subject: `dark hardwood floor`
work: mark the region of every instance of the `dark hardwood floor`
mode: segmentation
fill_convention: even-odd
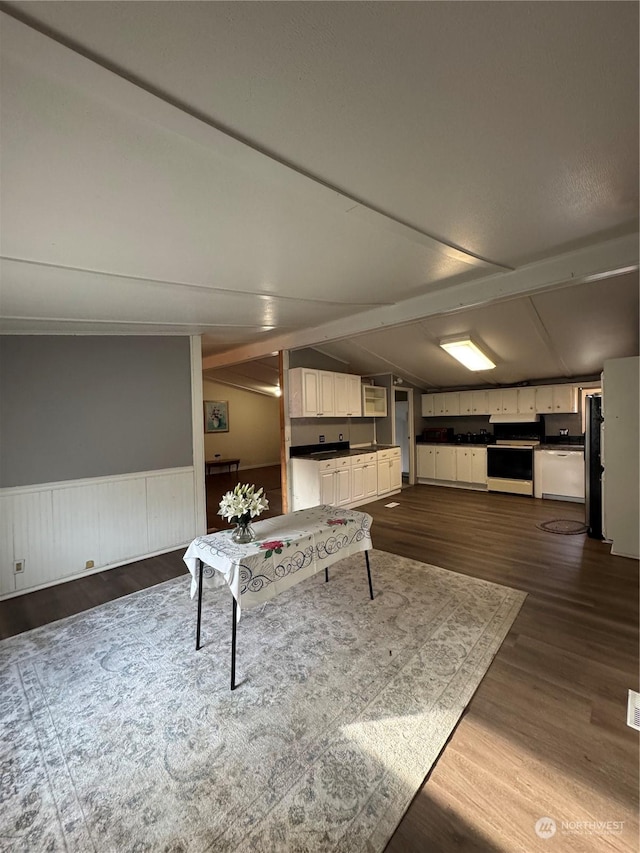
[[[449,742],[388,845],[387,853],[444,853],[451,851],[623,851],[633,853],[638,850],[638,733],[625,726],[627,688],[638,689],[638,562],[609,554],[609,545],[585,537],[556,535],[537,529],[536,523],[555,518],[583,519],[582,505],[429,486],[404,488],[394,509],[381,500],[365,507],[373,516],[374,547],[523,590],[529,594],[516,621]],[[0,630],[3,638],[184,573],[183,549],[0,603]],[[215,475],[207,481],[210,527],[227,526],[216,514],[219,495],[229,486]],[[265,468],[240,474],[241,482],[265,482],[273,514],[277,514],[277,476],[274,484]],[[533,828],[540,817],[552,817],[557,826],[554,838],[539,838]]]
[[[237,473],[218,473],[206,477],[207,526],[209,530],[218,529],[224,529],[233,526],[217,514],[221,497],[227,491],[233,489],[238,482],[253,484],[257,487],[262,487],[269,503],[269,509],[262,514],[261,518],[277,516],[282,514],[282,495],[279,464],[265,467],[244,470]]]

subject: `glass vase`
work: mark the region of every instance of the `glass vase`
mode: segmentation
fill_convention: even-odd
[[[236,525],[231,534],[231,537],[233,541],[239,544],[247,544],[255,540],[256,536],[249,519],[236,519]]]

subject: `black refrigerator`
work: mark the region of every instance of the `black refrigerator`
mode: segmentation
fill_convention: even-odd
[[[598,395],[587,395],[586,400],[585,433],[585,522],[588,527],[588,536],[597,539],[603,539],[602,522],[602,478],[603,468],[601,460],[601,425],[603,421],[602,412],[602,397]]]

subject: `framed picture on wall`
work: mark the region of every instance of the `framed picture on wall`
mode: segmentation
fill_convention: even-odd
[[[204,409],[205,433],[229,432],[228,406],[228,401],[204,401]]]

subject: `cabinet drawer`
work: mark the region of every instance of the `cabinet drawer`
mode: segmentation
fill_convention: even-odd
[[[352,462],[350,457],[340,457],[333,461],[335,462],[334,468],[339,469],[351,467]]]
[[[364,454],[355,455],[350,457],[351,465],[353,466],[376,462],[376,453],[368,453]]]
[[[331,459],[329,460],[323,460],[316,463],[318,467],[318,471],[332,471],[336,469],[336,465],[337,459]]]

